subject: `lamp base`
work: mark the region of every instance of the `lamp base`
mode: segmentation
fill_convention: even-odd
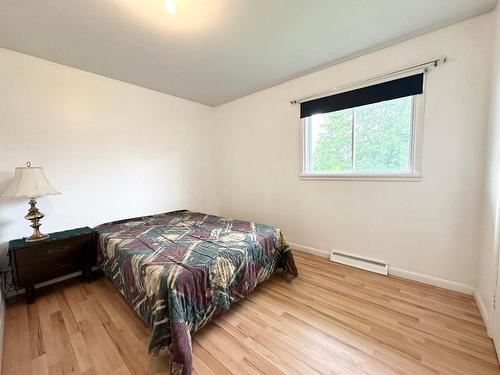
[[[49,235],[47,234],[40,233],[38,234],[34,234],[29,237],[27,237],[25,238],[25,242],[34,242],[44,240],[49,238]]]
[[[45,215],[37,209],[36,204],[36,199],[31,197],[29,204],[30,204],[30,208],[25,218],[26,219],[32,222],[31,226],[33,229],[33,234],[25,239],[25,242],[34,242],[44,240],[50,237],[48,234],[44,234],[40,232],[39,228],[41,225],[40,221]]]

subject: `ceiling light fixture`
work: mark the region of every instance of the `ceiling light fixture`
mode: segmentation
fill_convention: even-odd
[[[166,0],[165,3],[165,9],[171,14],[175,14],[176,12],[176,5],[174,0]]]

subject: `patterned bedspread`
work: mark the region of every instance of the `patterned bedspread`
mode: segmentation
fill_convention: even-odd
[[[191,335],[220,313],[228,309],[232,303],[246,296],[261,282],[269,278],[276,269],[283,269],[287,277],[292,278],[298,275],[292,254],[280,229],[270,226],[187,211],[177,211],[168,213],[113,222],[96,227],[99,237],[98,263],[131,305],[152,329],[149,354],[156,355],[166,352],[170,353],[172,361],[171,374],[191,374],[192,364]]]

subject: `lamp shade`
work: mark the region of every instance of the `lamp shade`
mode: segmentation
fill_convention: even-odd
[[[22,198],[20,197],[30,198],[43,197],[41,196],[60,194],[51,184],[46,177],[42,167],[16,167],[13,179],[6,191],[2,195],[2,199],[15,198]]]

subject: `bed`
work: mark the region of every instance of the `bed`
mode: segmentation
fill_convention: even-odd
[[[95,228],[98,234],[98,264],[133,308],[153,330],[148,351],[153,356],[169,353],[171,357],[171,374],[191,375],[192,365],[191,334],[198,330],[237,301],[252,292],[258,284],[269,278],[274,271],[281,270],[286,278],[290,280],[298,276],[292,253],[281,230],[271,226],[183,210],[173,212],[112,222],[100,225]]]

